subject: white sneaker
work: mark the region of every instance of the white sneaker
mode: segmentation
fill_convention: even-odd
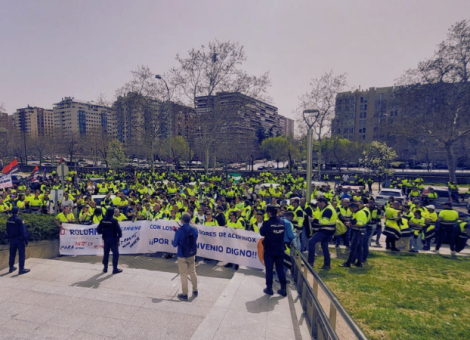
[[[439,254],[439,250],[435,250],[437,249],[433,250],[431,251],[438,254]]]
[[[455,256],[456,254],[456,252],[455,251],[451,251],[451,256]]]

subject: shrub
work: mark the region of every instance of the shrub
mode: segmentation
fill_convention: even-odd
[[[59,238],[59,228],[54,222],[54,216],[50,215],[21,214],[20,214],[20,217],[23,221],[26,226],[27,224],[27,229],[29,236],[28,241],[54,240]],[[9,216],[1,213],[0,218],[0,244],[8,244],[8,241],[6,231],[6,222]]]

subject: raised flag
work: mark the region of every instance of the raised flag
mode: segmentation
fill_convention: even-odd
[[[32,175],[37,171],[39,170],[39,167],[37,166],[36,165],[32,172]]]
[[[2,172],[5,174],[11,174],[17,171],[19,171],[19,165],[17,159],[14,160],[3,168]]]

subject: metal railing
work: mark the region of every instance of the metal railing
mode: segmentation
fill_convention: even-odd
[[[321,279],[319,276],[308,263],[304,256],[294,247],[291,248],[292,272],[293,278],[296,285],[301,302],[302,307],[305,313],[311,336],[315,339],[322,340],[341,340],[337,333],[338,320],[338,316],[344,320],[343,324],[346,330],[349,335],[343,339],[352,339],[350,335],[354,336],[359,340],[367,340],[366,336],[340,303],[336,297]],[[328,318],[319,298],[319,286],[329,301],[329,314]]]

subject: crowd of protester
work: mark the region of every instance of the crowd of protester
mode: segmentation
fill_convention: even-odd
[[[56,173],[33,183],[22,183],[12,188],[5,189],[0,199],[0,212],[8,213],[15,206],[21,213],[44,214],[55,214],[55,222],[59,226],[63,223],[95,224],[100,222],[108,208],[114,208],[114,217],[119,221],[154,220],[163,219],[179,221],[183,213],[190,214],[192,223],[241,229],[259,232],[262,223],[268,219],[267,206],[276,206],[280,216],[290,221],[296,236],[294,243],[302,252],[308,250],[309,244],[322,243],[325,259],[329,259],[328,244],[332,242],[338,246],[342,244],[351,250],[355,258],[349,262],[360,265],[367,261],[369,245],[381,246],[381,236],[384,235],[387,249],[397,252],[396,240],[405,240],[405,251],[418,252],[418,244],[423,244],[422,250],[429,250],[434,239],[438,251],[444,237],[448,238],[452,252],[461,250],[468,223],[448,204],[438,215],[432,203],[437,197],[433,190],[425,189],[421,178],[409,179],[401,178],[392,179],[389,186],[404,189],[407,195],[405,200],[397,201],[391,196],[385,204],[377,205],[372,195],[373,178],[359,175],[322,176],[323,183],[313,187],[311,200],[307,201],[305,197],[305,176],[299,174],[262,172],[235,177],[223,173],[167,172],[137,171],[139,172],[109,171],[94,174],[71,171],[65,176],[63,197],[56,203],[54,190],[62,188],[62,183]],[[359,215],[365,220],[362,225],[355,224]],[[345,227],[343,232],[338,232],[338,223]],[[312,256],[309,261],[313,264]]]

